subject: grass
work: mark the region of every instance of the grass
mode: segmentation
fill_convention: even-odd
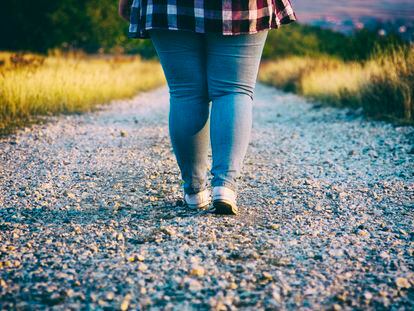
[[[290,56],[297,56],[322,57],[326,55],[348,61],[364,61],[368,60],[376,49],[386,50],[395,46],[403,46],[408,44],[401,37],[394,33],[389,33],[385,36],[379,36],[377,33],[382,26],[378,25],[378,29],[364,29],[358,30],[348,35],[343,34],[332,30],[320,28],[316,26],[303,25],[298,23],[293,23],[277,31],[273,31],[269,32],[263,52],[263,59],[272,59]]]
[[[364,61],[346,61],[330,56],[319,56],[315,57],[305,56],[293,56],[274,61],[264,62],[259,73],[259,79],[263,82],[280,88],[284,90],[294,92],[311,99],[337,106],[363,107],[364,112],[369,116],[381,119],[388,119],[403,123],[412,124],[414,120],[413,116],[414,110],[414,47],[399,46],[385,51],[377,51],[368,59]]]
[[[0,52],[0,132],[6,132],[16,125],[23,125],[31,121],[33,117],[63,113],[75,113],[92,110],[101,104],[107,103],[111,100],[131,97],[142,91],[150,89],[165,83],[162,69],[157,61],[143,61],[139,56],[116,56],[106,57],[90,56],[80,53],[74,53],[62,54],[58,52],[51,53],[48,57],[35,54],[19,54],[7,52]]]

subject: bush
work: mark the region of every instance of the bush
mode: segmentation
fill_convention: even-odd
[[[375,55],[371,61],[376,63],[382,69],[371,76],[370,82],[363,87],[361,91],[361,103],[367,113],[379,117],[389,117],[399,119],[406,121],[412,121],[414,113],[414,47],[410,48],[397,47],[385,52],[380,52]]]
[[[369,59],[373,52],[377,49],[385,50],[396,45],[407,45],[397,36],[392,34],[382,37],[377,35],[376,30],[360,30],[349,36],[331,30],[294,23],[279,30],[270,31],[263,52],[263,59],[277,59],[288,56],[308,56],[312,57],[329,56],[345,60],[363,61]]]
[[[311,99],[337,106],[363,107],[366,114],[377,118],[387,118],[412,123],[414,119],[414,49],[403,46],[399,46],[383,51],[378,49],[370,59],[364,62],[346,62],[335,58],[323,57],[289,57],[278,61],[264,62],[258,75],[259,79],[264,82],[289,91],[293,91]]]

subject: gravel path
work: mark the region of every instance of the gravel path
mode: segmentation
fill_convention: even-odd
[[[0,140],[0,309],[103,309],[224,310],[247,309],[257,310],[284,309],[414,309],[414,231],[413,227],[414,169],[414,128],[367,121],[357,113],[309,104],[304,99],[258,84],[256,91],[254,129],[240,184],[239,202],[241,214],[235,217],[220,217],[204,211],[191,211],[181,206],[178,170],[171,149],[167,129],[168,95],[165,87],[137,96],[134,100],[117,102],[93,113],[52,118],[51,122]]]

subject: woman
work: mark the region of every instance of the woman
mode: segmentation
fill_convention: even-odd
[[[133,0],[132,6],[129,0],[119,0],[119,15],[130,22],[129,38],[151,39],[158,55],[168,83],[170,95],[169,130],[172,144],[184,184],[184,200],[190,208],[203,208],[210,204],[210,193],[206,185],[207,173],[208,147],[211,141],[212,153],[212,167],[213,207],[217,214],[237,214],[236,194],[237,190],[236,180],[239,175],[249,142],[252,123],[252,108],[254,91],[263,47],[269,30],[291,22],[297,19],[288,0]]]

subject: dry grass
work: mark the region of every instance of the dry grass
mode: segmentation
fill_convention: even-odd
[[[264,82],[286,90],[296,92],[309,98],[339,106],[363,107],[368,115],[380,118],[390,118],[409,123],[413,123],[414,97],[414,49],[396,48],[390,51],[375,54],[370,60],[363,63],[355,62],[344,62],[337,59],[329,58],[290,57],[281,60],[263,64],[260,71],[259,79]]]
[[[93,57],[80,54],[68,54],[64,55],[57,53],[46,57],[33,54],[16,54],[5,52],[0,52],[0,130],[4,130],[13,124],[28,120],[33,116],[88,111],[100,104],[106,103],[113,99],[133,97],[137,92],[153,88],[165,82],[161,67],[157,62],[142,61],[139,57],[114,56],[110,57]]]
[[[278,61],[264,62],[261,67],[259,78],[264,82],[271,84],[286,91],[299,92],[301,88],[300,80],[303,76],[307,76],[311,72],[320,69],[328,70],[335,69],[342,65],[342,62],[333,58],[324,57],[316,58],[295,56],[291,56]]]

